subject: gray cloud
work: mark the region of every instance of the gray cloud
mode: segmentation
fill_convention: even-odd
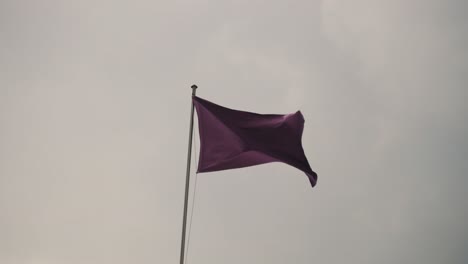
[[[134,2],[106,1],[3,1],[0,5],[0,202],[0,262],[8,264],[39,263],[169,263],[178,261],[189,109],[190,84],[198,83],[200,96],[230,107],[266,113],[286,113],[301,109],[307,119],[304,137],[305,150],[319,177],[318,186],[311,190],[306,177],[296,170],[279,163],[237,170],[198,175],[197,195],[189,251],[189,263],[430,263],[466,263],[468,207],[465,202],[468,117],[465,103],[468,62],[465,1],[323,1],[237,1],[232,3],[211,1]]]

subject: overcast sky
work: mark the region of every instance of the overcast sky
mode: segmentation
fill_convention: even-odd
[[[188,255],[188,264],[290,263],[357,264],[393,263],[468,264],[468,104],[468,31],[467,2],[462,0],[404,0],[207,1],[105,1],[101,0],[49,1],[0,0],[0,264],[79,264],[178,263],[179,257],[190,102],[190,84],[197,83],[199,96],[228,107],[262,113],[290,113],[301,109],[306,119],[303,142],[306,155],[319,177],[317,186],[312,189],[306,177],[301,171],[280,163],[198,175],[197,190]]]

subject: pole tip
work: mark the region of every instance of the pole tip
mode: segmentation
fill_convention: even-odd
[[[197,89],[198,87],[198,86],[194,84],[190,87],[193,89]]]

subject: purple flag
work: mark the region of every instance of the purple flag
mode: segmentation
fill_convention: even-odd
[[[259,114],[231,109],[220,106],[198,97],[194,96],[193,101],[198,115],[199,131],[201,144],[198,172],[207,172],[239,168],[273,162],[282,162],[290,165],[306,173],[312,186],[316,186],[317,175],[310,167],[303,150],[301,141],[304,124],[304,119],[300,111],[293,114],[282,115],[270,114]]]

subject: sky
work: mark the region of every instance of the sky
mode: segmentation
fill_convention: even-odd
[[[468,177],[468,107],[465,101],[468,96],[468,22],[466,1],[404,0],[210,1],[108,1],[104,0],[52,1],[0,0],[0,264],[71,264],[178,263],[179,259],[190,108],[191,84],[198,84],[197,95],[227,107],[262,113],[290,113],[301,110],[306,119],[303,141],[305,153],[319,177],[314,189],[301,171],[280,163],[196,175],[192,166],[191,202],[196,178],[196,191],[187,260],[189,264],[286,263],[304,264],[381,263],[468,264]],[[198,135],[195,131],[194,154],[199,150]]]

